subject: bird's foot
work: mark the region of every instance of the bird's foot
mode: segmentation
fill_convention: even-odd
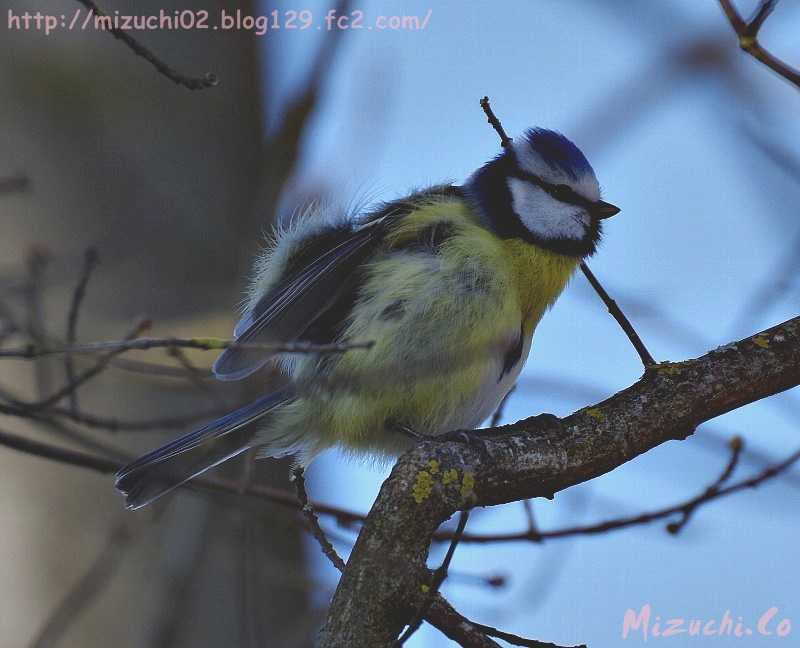
[[[486,450],[486,435],[482,435],[483,430],[454,430],[439,434],[434,435],[421,433],[408,425],[392,423],[390,427],[394,430],[417,443],[428,442],[441,443],[453,441],[471,446],[475,446],[485,452]]]
[[[404,424],[390,423],[388,428],[418,443],[435,440],[434,436],[418,432],[413,428]]]

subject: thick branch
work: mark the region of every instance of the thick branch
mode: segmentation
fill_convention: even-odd
[[[685,438],[704,421],[800,384],[800,317],[690,361],[655,365],[637,383],[595,406],[584,408],[561,420],[543,423],[539,417],[488,431],[483,447],[455,442],[421,444],[401,458],[382,487],[356,543],[332,603],[321,637],[321,646],[376,647],[390,645],[418,609],[428,573],[425,564],[430,542],[439,525],[459,509],[503,503],[535,497],[552,497],[555,492],[604,474],[668,440]]]

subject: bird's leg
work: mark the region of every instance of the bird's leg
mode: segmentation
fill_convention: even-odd
[[[410,426],[403,424],[393,422],[387,423],[387,429],[397,432],[410,439],[417,442],[431,441],[436,439],[434,435],[429,435],[418,432]]]
[[[456,430],[434,435],[421,433],[407,425],[393,422],[387,425],[387,428],[397,432],[417,443],[427,442],[440,443],[451,441],[477,447],[481,452],[487,453],[485,438],[481,436],[482,430]]]
[[[399,433],[408,438],[418,443],[425,442],[448,442],[453,441],[476,447],[483,451],[487,452],[487,441],[491,439],[514,433],[514,430],[494,429],[458,429],[435,435],[420,433],[408,425],[392,422],[387,424],[387,428]],[[526,420],[526,426],[542,430],[554,427],[560,426],[561,422],[560,418],[550,413],[542,413]]]

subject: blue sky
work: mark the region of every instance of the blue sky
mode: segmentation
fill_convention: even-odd
[[[329,91],[305,141],[299,185],[328,188],[344,200],[361,196],[392,199],[411,188],[445,180],[460,181],[498,151],[498,142],[477,104],[486,93],[511,136],[533,125],[561,130],[584,150],[603,186],[605,197],[624,210],[608,224],[605,241],[590,265],[627,312],[657,360],[687,358],[797,314],[797,285],[766,311],[747,313],[753,294],[764,286],[800,229],[796,208],[800,186],[751,144],[746,132],[798,150],[800,93],[740,53],[716,1],[676,0],[666,3],[576,1],[414,2],[361,2],[366,24],[377,15],[432,13],[427,30],[417,32],[349,31],[329,80]],[[450,578],[443,591],[461,611],[474,619],[543,640],[599,646],[619,645],[623,612],[650,602],[656,615],[719,619],[727,609],[754,627],[755,619],[773,604],[800,626],[796,554],[798,470],[794,482],[776,482],[704,508],[677,539],[657,524],[597,537],[564,540],[538,545],[460,546],[452,569],[459,573],[508,575],[511,584],[499,592]],[[540,325],[521,385],[505,412],[508,421],[545,411],[561,415],[602,398],[635,381],[642,371],[635,352],[581,277],[577,277]],[[541,527],[548,528],[624,515],[675,503],[702,490],[724,466],[727,457],[699,439],[668,444],[603,477],[534,505]],[[698,431],[698,436],[742,434],[750,447],[778,459],[798,447],[797,394],[786,394],[727,415]],[[331,452],[313,465],[309,486],[320,498],[364,511],[369,507],[387,470],[348,462]],[[321,32],[270,32],[264,50],[282,53],[269,74],[273,90],[282,96],[298,87]],[[783,2],[764,28],[763,39],[786,60],[800,61],[796,37],[797,8]],[[470,522],[471,531],[517,530],[524,526],[521,504],[485,510]],[[447,645],[437,632],[425,627],[409,644],[418,647]],[[319,577],[334,586],[336,575],[312,546]],[[716,638],[719,646],[758,644],[773,638]],[[707,62],[690,73],[675,71],[675,62],[689,57]],[[704,640],[682,637],[666,642],[673,646],[705,645]],[[328,4],[308,1],[303,4],[321,18]],[[737,476],[758,470],[745,463]],[[699,38],[713,44],[700,50]],[[548,388],[543,381],[567,386]]]

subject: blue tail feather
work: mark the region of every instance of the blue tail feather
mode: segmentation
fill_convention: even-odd
[[[293,398],[291,390],[284,390],[262,397],[245,406],[142,456],[121,469],[116,475],[116,488],[125,496],[127,509],[136,509],[146,505],[189,480],[250,448],[256,432],[247,426]]]

